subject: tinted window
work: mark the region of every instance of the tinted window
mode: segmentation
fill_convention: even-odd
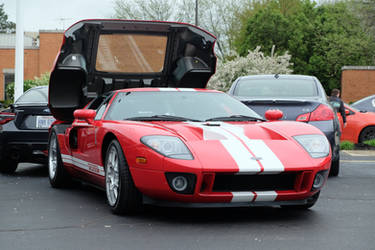
[[[96,64],[96,70],[107,72],[122,72],[141,73],[160,72],[163,70],[167,41],[167,36],[148,35],[136,34],[101,34],[99,40]]]
[[[268,97],[277,97],[281,98],[296,97],[310,97],[317,96],[318,94],[316,85],[314,81],[309,79],[241,79],[235,88],[234,95],[238,96],[255,97],[261,98]]]
[[[106,120],[122,120],[137,117],[150,117],[156,115],[167,115],[184,117],[190,119],[203,121],[211,118],[218,117],[236,115],[243,115],[261,118],[256,113],[239,101],[226,94],[221,93],[186,91],[177,92],[167,91],[162,91],[158,92],[121,92],[117,95],[110,108],[106,116]]]
[[[21,96],[19,97],[15,103],[17,104],[26,103],[48,103],[48,87],[41,87],[43,88],[37,87],[39,88],[33,88],[27,91]]]

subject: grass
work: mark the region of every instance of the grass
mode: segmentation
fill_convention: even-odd
[[[349,141],[342,141],[340,145],[340,149],[343,150],[353,150],[354,148],[354,143],[353,143]],[[375,143],[375,140],[374,141]]]
[[[371,139],[373,140],[368,140],[363,142],[364,144],[375,147],[375,139]]]

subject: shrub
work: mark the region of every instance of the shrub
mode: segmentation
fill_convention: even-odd
[[[364,144],[375,147],[375,139],[371,139],[373,140],[368,140],[363,142],[363,144]]]
[[[342,141],[340,145],[340,149],[343,150],[353,150],[354,148],[354,143],[353,143],[349,141]]]
[[[273,47],[270,56],[266,56],[260,51],[260,47],[258,47],[253,51],[249,51],[247,57],[240,57],[238,54],[234,53],[232,60],[224,62],[219,61],[217,65],[217,69],[215,75],[213,75],[208,84],[208,88],[215,89],[223,91],[227,91],[230,87],[234,80],[235,80],[239,77],[248,75],[271,74],[288,74],[293,72],[289,67],[293,65],[289,62],[291,57],[287,52],[283,55],[279,56],[274,53],[275,46]]]

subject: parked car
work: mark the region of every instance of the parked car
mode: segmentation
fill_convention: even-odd
[[[341,136],[340,124],[335,111],[331,106],[326,96],[324,89],[318,79],[312,76],[298,75],[277,75],[258,75],[241,77],[235,80],[228,93],[241,101],[257,113],[264,116],[265,112],[270,109],[278,109],[282,111],[284,115],[281,119],[303,122],[310,124],[320,129],[326,136],[330,143],[332,151],[332,164],[330,172],[331,177],[339,175],[340,156],[339,152],[340,144],[340,134]]]
[[[375,95],[371,95],[371,96],[366,97],[359,100],[355,102],[350,105],[351,107],[356,109],[359,110],[364,111],[375,112]]]
[[[194,26],[178,23],[111,20],[80,21],[65,32],[65,39],[50,78],[49,93],[49,104],[52,114],[58,119],[50,129],[48,157],[49,177],[52,187],[63,187],[73,177],[89,182],[106,190],[107,202],[114,213],[124,213],[137,210],[143,203],[179,206],[233,206],[270,205],[295,206],[299,208],[308,208],[314,205],[326,180],[331,161],[329,142],[320,130],[307,124],[277,120],[282,114],[278,111],[270,111],[265,115],[270,121],[264,121],[260,116],[237,100],[222,92],[203,89],[214,72],[216,64],[213,48],[216,37]],[[86,101],[93,95],[97,96],[86,105]]]
[[[346,119],[347,123],[343,130],[341,137],[341,140],[350,141],[354,143],[361,143],[367,140],[375,139],[375,113],[365,111],[361,111],[346,104],[345,105]]]
[[[7,109],[0,112],[0,162],[0,172],[5,173],[13,173],[17,168],[19,162],[46,162],[46,154],[42,152],[47,150],[48,138],[48,129],[51,123],[55,120],[51,114],[48,105],[48,86],[33,87],[27,91],[16,100],[16,102]]]

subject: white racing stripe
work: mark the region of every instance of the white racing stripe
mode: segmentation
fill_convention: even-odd
[[[254,198],[255,194],[252,192],[232,192],[233,197],[231,201],[232,202],[252,202]]]
[[[244,132],[244,128],[242,126],[227,124],[229,123],[223,123],[223,128],[227,129],[241,139],[257,158],[258,158],[264,169],[264,173],[277,173],[282,172],[285,170],[284,166],[278,158],[266,144],[263,140],[256,140],[250,139],[246,136]]]
[[[250,173],[257,173],[261,171],[261,168],[257,161],[252,159],[252,157],[253,157],[240,141],[231,139],[233,140],[222,140],[220,141],[225,148],[232,157],[236,163],[239,169],[239,172],[252,174]]]
[[[160,92],[161,91],[178,91],[177,88],[158,88]]]
[[[261,192],[255,192],[257,196],[256,197],[255,202],[270,201],[275,201],[275,200],[277,197],[277,193],[274,191],[263,191]]]
[[[256,156],[256,157],[260,157],[260,162],[264,168],[264,173],[277,173],[282,172],[285,170],[284,166],[279,159],[265,143],[261,140],[249,140],[249,139],[245,141],[245,142],[252,151]]]
[[[71,164],[80,168],[99,175],[104,176],[105,176],[104,168],[102,166],[76,158],[69,155],[62,154],[61,157],[63,162],[66,163]]]
[[[262,191],[260,192],[231,192],[233,196],[232,200],[231,201],[232,203],[239,202],[270,202],[275,201],[275,200],[277,197],[277,193],[274,191]],[[255,196],[255,201],[254,199]]]
[[[262,171],[263,174],[279,173],[285,170],[284,166],[278,158],[266,144],[263,140],[255,140],[248,138],[245,134],[243,126],[230,124],[221,122],[214,122],[221,126],[208,126],[201,123],[190,123],[188,124],[202,128],[204,140],[216,140],[220,141],[227,151],[232,157],[238,166],[240,173],[258,173]]]
[[[196,91],[195,89],[191,88],[158,88],[160,92],[161,91],[177,91],[188,92],[192,92]]]
[[[253,159],[253,156],[241,141],[230,133],[225,130],[219,126],[210,126],[204,125],[200,123],[188,123],[192,125],[199,127],[203,129],[203,136],[204,140],[218,140],[232,157],[236,163],[239,169],[239,172],[244,173],[257,173],[261,171],[261,168],[257,161]],[[220,125],[223,123],[219,123]]]
[[[197,91],[193,88],[178,88],[179,91],[183,91],[190,92]]]

